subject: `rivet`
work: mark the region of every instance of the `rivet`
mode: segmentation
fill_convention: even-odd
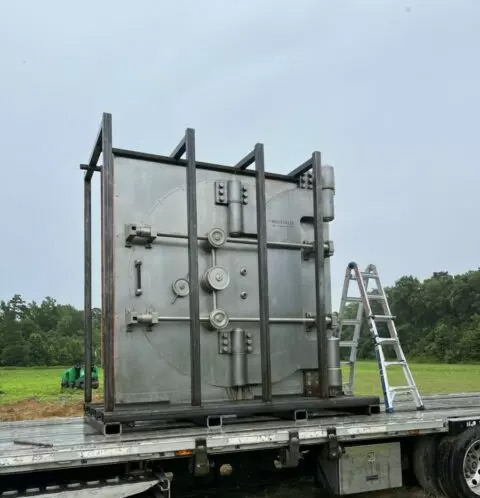
[[[223,332],[223,336],[224,338],[228,338],[228,332]]]
[[[252,336],[253,335],[249,332],[247,332],[246,336],[249,340]]]
[[[223,346],[222,351],[226,353],[227,351],[228,353],[228,347],[227,346]]]
[[[251,340],[253,339],[247,339],[247,345],[251,345],[253,341]]]
[[[247,352],[251,353],[253,351],[253,347],[252,346],[248,346],[247,348]]]
[[[240,297],[243,299],[246,299],[248,295],[247,292],[243,291],[240,293]]]
[[[224,345],[228,345],[228,339],[223,339],[223,341],[222,341]]]
[[[247,275],[247,269],[245,268],[241,268],[240,273],[243,276]]]

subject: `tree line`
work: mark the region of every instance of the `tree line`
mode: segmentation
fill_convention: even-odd
[[[20,295],[15,295],[8,301],[0,301],[0,366],[32,366],[71,365],[83,361],[84,345],[84,319],[82,310],[77,310],[73,306],[60,304],[50,297],[45,298],[41,303],[32,302],[27,304]],[[100,326],[100,309],[96,308],[93,311],[93,331],[95,347],[94,356],[99,362]]]
[[[392,312],[403,349],[408,358],[448,363],[473,362],[480,361],[480,269],[457,275],[451,275],[447,272],[436,272],[429,278],[422,281],[412,276],[403,276],[391,287],[384,289]],[[358,352],[361,359],[373,359],[375,355],[368,330],[364,325]],[[350,316],[355,311],[351,307]]]
[[[439,362],[480,362],[480,269],[452,276],[447,272],[438,272],[423,281],[411,276],[402,277],[386,290],[392,312],[396,317],[396,325],[405,352],[410,359],[422,359]],[[0,366],[70,365],[83,360],[83,311],[70,306],[57,303],[54,299],[47,297],[40,303],[24,301],[20,295],[15,295],[8,301],[0,301]],[[361,359],[374,359],[374,351],[368,331],[364,326],[357,356]],[[93,312],[94,358],[100,363],[100,309],[95,308]],[[355,314],[354,305],[350,305],[348,312],[350,316]]]

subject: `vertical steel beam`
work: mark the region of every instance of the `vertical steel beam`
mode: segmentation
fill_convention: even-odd
[[[263,401],[271,401],[272,397],[271,368],[270,341],[269,316],[268,268],[267,245],[266,208],[265,183],[264,160],[264,151],[263,144],[256,144],[254,150],[256,173],[256,204],[257,226],[258,258],[259,305],[260,317],[261,370],[262,388],[262,397]]]
[[[85,403],[90,403],[92,399],[92,305],[91,280],[92,275],[91,256],[91,180],[85,178],[84,181],[84,362],[85,374],[84,397]]]
[[[188,227],[188,260],[190,292],[189,297],[190,327],[190,349],[191,371],[191,404],[194,406],[201,406],[201,373],[200,316],[199,293],[198,256],[198,238],[196,188],[195,137],[194,129],[186,129],[185,144],[187,167],[187,205]]]
[[[104,373],[104,402],[106,411],[113,411],[115,403],[114,372],[114,253],[114,242],[115,238],[114,229],[114,165],[112,149],[112,114],[104,113],[102,119],[102,143],[103,165],[101,174],[102,192],[102,300],[103,359]]]
[[[326,320],[325,272],[324,237],[323,194],[323,185],[321,161],[321,156],[320,152],[314,152],[312,156],[313,185],[314,232],[315,254],[315,285],[316,319],[318,358],[319,392],[321,398],[329,398],[328,368],[328,342]]]

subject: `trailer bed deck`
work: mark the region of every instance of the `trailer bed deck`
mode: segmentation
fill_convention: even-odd
[[[0,423],[0,475],[52,469],[73,468],[133,461],[174,458],[182,450],[194,450],[197,438],[205,438],[209,454],[285,447],[289,440],[289,431],[298,431],[301,446],[327,442],[327,428],[336,428],[338,441],[358,441],[372,439],[382,439],[413,435],[448,432],[449,420],[480,417],[480,393],[424,396],[426,411],[415,411],[410,404],[400,404],[394,414],[326,416],[302,421],[262,419],[257,418],[248,422],[224,424],[220,427],[210,428],[184,424],[142,427],[132,432],[113,436],[104,436],[97,433],[80,418],[70,418]]]

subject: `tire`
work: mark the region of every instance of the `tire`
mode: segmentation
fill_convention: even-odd
[[[456,436],[447,436],[441,442],[438,448],[437,469],[438,481],[441,489],[449,498],[478,498],[480,495],[480,427],[473,427]]]
[[[427,495],[433,496],[437,496],[441,495],[441,490],[438,484],[436,462],[438,442],[438,438],[434,436],[422,436],[415,443],[412,457],[413,469],[416,479]]]

